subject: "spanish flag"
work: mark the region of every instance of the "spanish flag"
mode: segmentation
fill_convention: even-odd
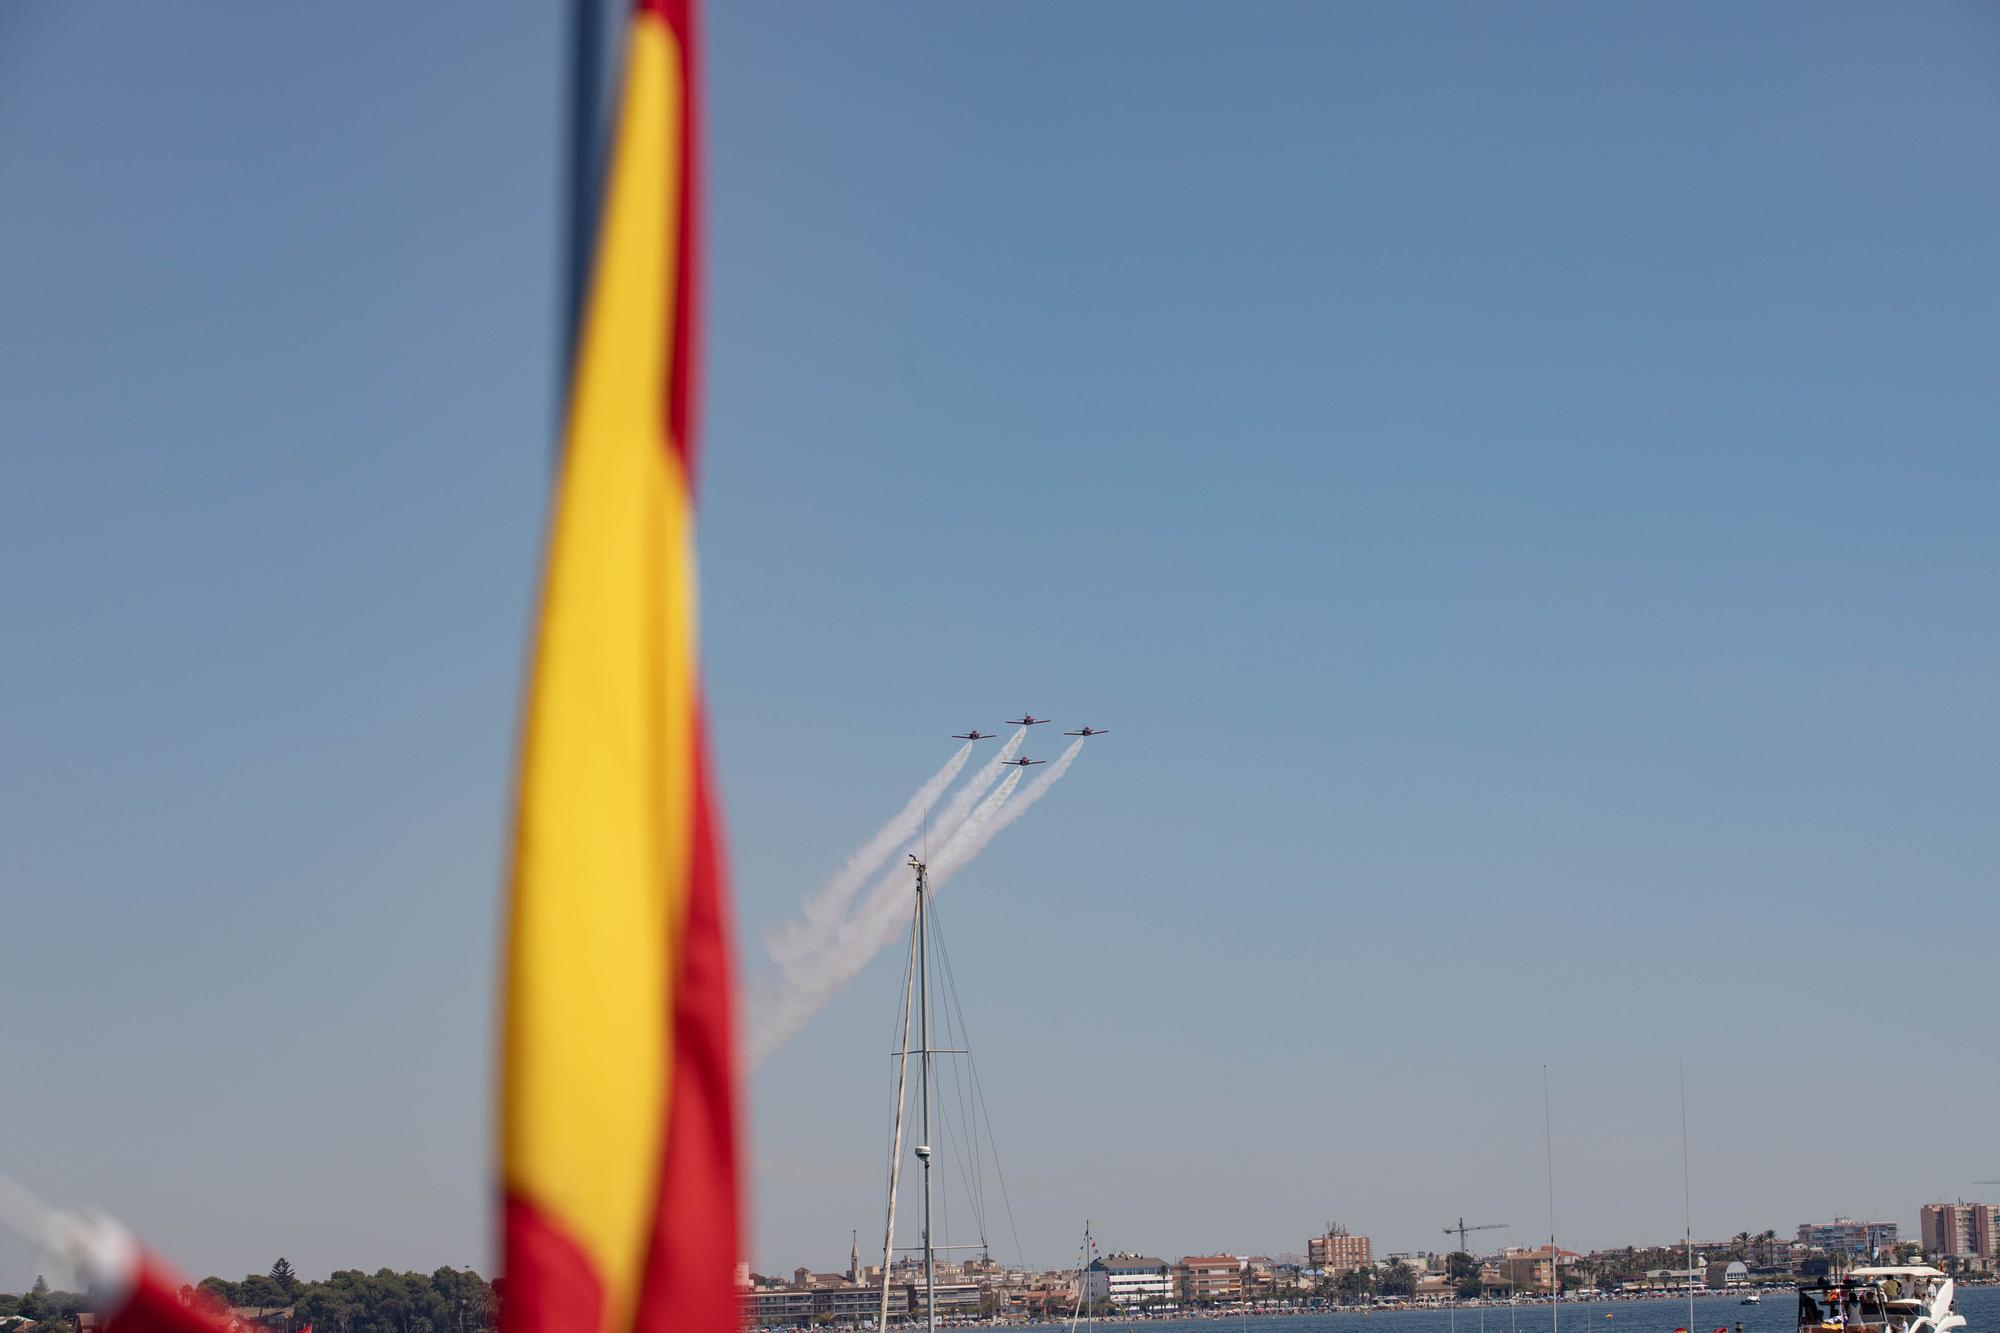
[[[503,1244],[502,1326],[511,1333],[723,1333],[738,1326],[732,1278],[740,1247],[732,990],[721,861],[705,749],[697,643],[692,411],[697,263],[696,81],[689,0],[640,0],[630,21],[589,286],[576,343],[522,738],[505,980],[499,1140]]]

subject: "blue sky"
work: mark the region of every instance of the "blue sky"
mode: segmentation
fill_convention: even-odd
[[[1326,6],[931,9],[734,5],[710,15],[711,299],[703,544],[707,657],[745,952],[949,753],[943,734],[1029,710],[1117,730],[951,888],[943,906],[1026,1259],[1061,1262],[1086,1215],[1109,1248],[1284,1251],[1330,1216],[1409,1249],[1461,1212],[1543,1233],[1540,1064],[1552,1067],[1559,1235],[1583,1246],[1679,1234],[1678,1058],[1687,1058],[1696,1232],[1778,1228],[1837,1211],[1901,1217],[1991,1175],[1995,708],[1994,376],[2000,20],[1980,6]],[[1,531],[9,673],[0,701],[3,1168],[57,1198],[113,1208],[198,1272],[485,1263],[492,967],[511,746],[549,458],[560,246],[561,39],[553,15],[527,4],[179,11],[41,4],[0,15],[0,178],[8,183]],[[830,1266],[878,1221],[895,967],[881,961],[751,1081],[756,1264]],[[0,1286],[32,1277],[33,1256],[0,1246]]]

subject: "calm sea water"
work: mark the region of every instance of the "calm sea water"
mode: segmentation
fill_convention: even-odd
[[[1132,1325],[1133,1333],[1151,1333],[1156,1329],[1184,1327],[1191,1333],[1444,1333],[1551,1333],[1550,1308],[1545,1305],[1507,1308],[1493,1307],[1480,1310],[1413,1310],[1272,1317],[1238,1316],[1207,1320],[1140,1321]],[[1671,1333],[1688,1322],[1685,1298],[1601,1303],[1564,1303],[1560,1310],[1560,1333]],[[1796,1297],[1790,1290],[1768,1293],[1758,1306],[1741,1306],[1735,1297],[1696,1297],[1693,1333],[1706,1333],[1725,1327],[1734,1333],[1740,1321],[1744,1333],[1795,1333]],[[1967,1333],[2000,1333],[2000,1286],[1959,1289],[1956,1308],[1967,1320]],[[1121,1333],[1125,1326],[1115,1319],[1100,1319],[1096,1325],[1098,1333]]]

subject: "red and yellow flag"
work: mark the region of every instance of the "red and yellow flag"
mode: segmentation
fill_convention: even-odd
[[[523,738],[506,969],[500,1143],[503,1202],[503,1327],[513,1333],[723,1333],[738,1325],[732,1279],[739,1241],[732,991],[722,875],[705,749],[697,652],[692,419],[696,258],[695,66],[688,0],[640,0],[630,26],[589,290],[576,347]]]

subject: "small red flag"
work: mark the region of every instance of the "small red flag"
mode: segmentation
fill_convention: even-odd
[[[142,1246],[127,1228],[101,1212],[78,1214],[55,1210],[4,1175],[0,1175],[0,1223],[20,1233],[39,1250],[56,1256],[78,1273],[106,1321],[104,1333],[229,1333],[227,1322],[200,1307],[194,1292],[173,1269]]]
[[[121,1299],[109,1301],[104,1333],[226,1333],[227,1325],[201,1308],[198,1302],[184,1302],[179,1294],[184,1284],[180,1277],[153,1254],[135,1246],[127,1273],[128,1286]]]

